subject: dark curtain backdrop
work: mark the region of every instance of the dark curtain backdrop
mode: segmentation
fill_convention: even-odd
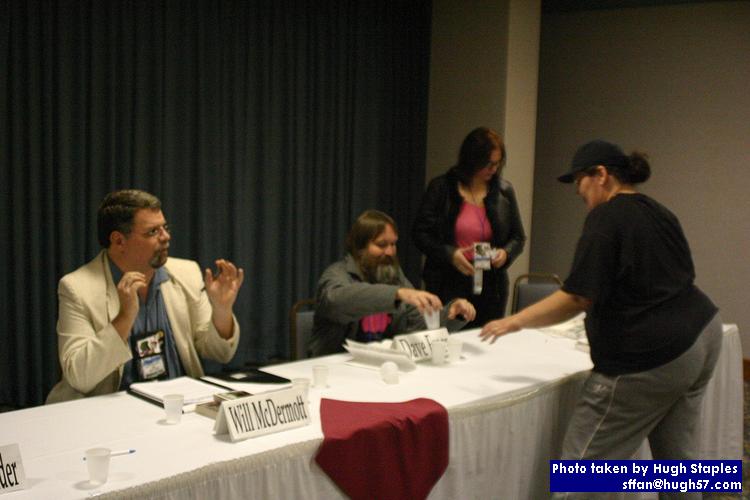
[[[320,272],[343,254],[344,235],[356,214],[369,207],[392,213],[401,228],[399,254],[408,276],[418,284],[420,259],[410,240],[409,229],[423,188],[429,63],[430,1],[312,0],[308,2],[223,0],[127,1],[0,1],[0,126],[2,270],[0,277],[0,402],[21,406],[40,404],[58,377],[56,323],[58,279],[96,256],[95,213],[104,194],[117,188],[138,187],[159,195],[173,231],[171,255],[195,259],[204,267],[223,256],[245,268],[246,280],[235,308],[242,328],[241,346],[232,366],[287,356],[288,309],[295,300],[312,295]]]

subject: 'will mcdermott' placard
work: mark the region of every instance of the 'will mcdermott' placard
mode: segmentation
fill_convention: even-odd
[[[213,430],[218,434],[229,432],[231,440],[235,441],[277,432],[306,425],[310,422],[306,398],[302,389],[297,388],[260,394],[222,403]]]

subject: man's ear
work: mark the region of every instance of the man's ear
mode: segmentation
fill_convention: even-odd
[[[122,232],[118,231],[112,231],[109,236],[109,237],[110,246],[121,246],[125,240],[125,236]]]

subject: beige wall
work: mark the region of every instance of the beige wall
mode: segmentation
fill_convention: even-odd
[[[504,128],[508,6],[508,0],[434,0],[433,7],[426,169],[426,181],[443,173],[456,161],[460,143],[469,131],[483,124],[502,132]]]
[[[517,195],[522,219],[528,238],[525,250],[510,268],[509,275],[511,285],[517,276],[528,272],[532,226],[532,212],[535,154],[539,48],[541,6],[539,1],[523,0],[511,0],[509,8],[506,93],[505,114],[505,138],[508,155],[508,162],[504,175],[513,185]]]
[[[433,14],[426,181],[443,173],[456,162],[461,141],[470,130],[482,125],[488,126],[500,132],[505,137],[509,158],[504,175],[515,186],[526,231],[530,230],[534,164],[540,9],[539,0],[434,0]],[[528,247],[511,269],[511,278],[528,270]]]
[[[750,160],[750,2],[714,2],[705,3],[544,15],[542,29],[533,218],[534,230],[531,253],[531,269],[567,274],[585,212],[582,202],[573,194],[573,188],[555,182],[553,178],[565,168],[578,144],[599,136],[619,143],[628,151],[638,148],[651,155],[652,177],[641,190],[664,203],[679,217],[692,248],[698,283],[722,309],[722,320],[739,324],[746,357],[750,351],[750,310],[747,306],[750,271],[748,244],[750,237],[750,202],[744,188]]]

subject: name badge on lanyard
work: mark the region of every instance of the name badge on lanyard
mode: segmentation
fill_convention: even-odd
[[[489,242],[476,242],[474,245],[474,281],[473,292],[477,295],[481,294],[483,286],[483,271],[491,269],[492,248]]]
[[[134,337],[134,362],[137,367],[140,380],[151,380],[168,377],[168,364],[166,354],[166,336],[163,330],[150,331]]]

